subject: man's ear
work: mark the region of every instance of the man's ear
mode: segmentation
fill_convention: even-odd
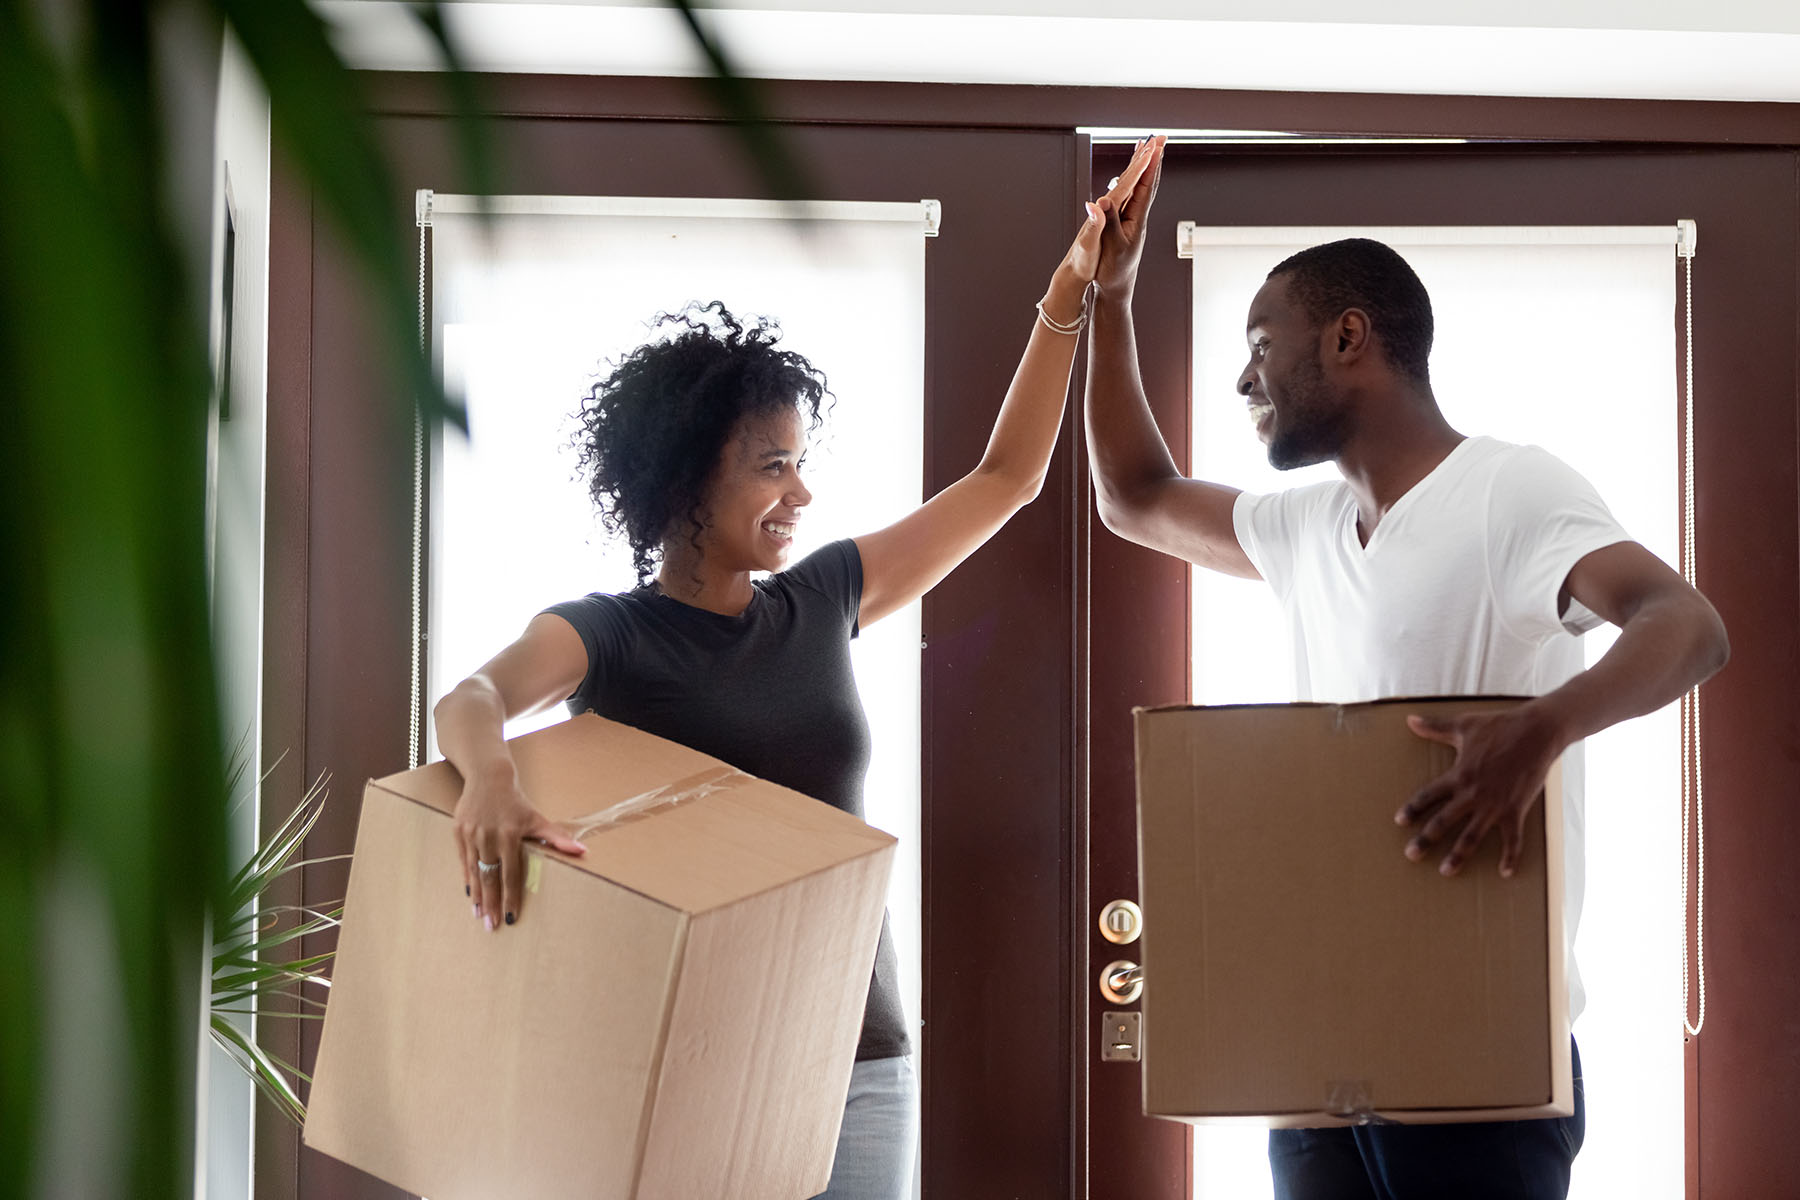
[[[1362,357],[1368,350],[1372,337],[1372,325],[1366,312],[1356,307],[1343,312],[1336,321],[1333,331],[1335,338],[1335,352],[1343,361],[1349,361]]]

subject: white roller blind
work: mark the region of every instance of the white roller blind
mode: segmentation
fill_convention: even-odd
[[[1249,302],[1275,263],[1309,245],[1363,235],[1389,243],[1413,265],[1431,295],[1437,328],[1431,367],[1433,389],[1447,418],[1459,431],[1545,446],[1591,480],[1629,533],[1675,568],[1680,564],[1677,356],[1677,239],[1694,233],[1673,223],[1651,227],[1210,228],[1185,225],[1177,248],[1193,257],[1193,475],[1256,491],[1271,491],[1338,476],[1330,463],[1287,473],[1271,469],[1234,387],[1247,359],[1245,325]],[[1589,1001],[1575,1029],[1588,1077],[1588,1126],[1571,1197],[1680,1197],[1684,1135],[1682,1040],[1673,1016],[1680,1006],[1680,737],[1674,705],[1588,740],[1586,747],[1586,896],[1576,950]],[[1193,572],[1194,699],[1202,703],[1291,700],[1292,675],[1285,630],[1265,585]],[[1234,1199],[1270,1195],[1264,1134],[1207,1128],[1196,1137],[1196,1196]],[[1590,664],[1611,645],[1617,631],[1607,625],[1582,639]]]
[[[785,329],[781,346],[802,353],[824,372],[836,399],[805,460],[805,476],[815,498],[800,524],[795,559],[835,538],[871,532],[920,504],[922,493],[925,239],[937,218],[935,202],[806,206],[807,220],[764,202],[545,197],[503,198],[490,225],[481,224],[469,199],[437,195],[431,204],[431,343],[448,385],[468,404],[469,437],[447,430],[431,449],[425,707],[514,638],[534,614],[558,600],[635,585],[628,551],[602,534],[583,482],[574,478],[573,413],[609,361],[648,340],[647,320],[695,301],[722,300],[735,314],[775,316]],[[889,901],[907,1005],[918,1014],[919,617],[916,605],[875,625],[853,644],[853,660],[876,744],[866,792],[869,819],[902,839]],[[508,727],[509,736],[564,717],[562,708]]]

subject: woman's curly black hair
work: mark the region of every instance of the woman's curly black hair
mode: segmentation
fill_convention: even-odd
[[[640,584],[650,579],[661,543],[684,524],[697,536],[706,486],[734,430],[742,419],[797,407],[813,432],[821,425],[828,389],[824,375],[800,354],[775,348],[782,334],[778,322],[760,315],[741,321],[717,300],[706,304],[691,303],[678,313],[660,313],[650,323],[654,339],[625,355],[589,391],[577,415],[578,474],[584,475],[606,531],[628,542]]]

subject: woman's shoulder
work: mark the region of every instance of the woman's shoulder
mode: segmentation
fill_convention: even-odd
[[[595,592],[551,605],[541,611],[562,617],[580,630],[601,628],[622,629],[642,620],[653,598],[651,588],[641,586],[624,592]]]
[[[783,570],[768,577],[764,583],[774,587],[789,588],[797,586],[836,597],[848,594],[859,596],[862,582],[862,563],[860,553],[853,539],[843,538],[825,544]]]

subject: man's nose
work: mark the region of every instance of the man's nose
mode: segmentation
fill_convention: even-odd
[[[1244,396],[1248,396],[1253,388],[1254,380],[1251,368],[1247,366],[1237,379],[1236,388],[1237,393]]]

